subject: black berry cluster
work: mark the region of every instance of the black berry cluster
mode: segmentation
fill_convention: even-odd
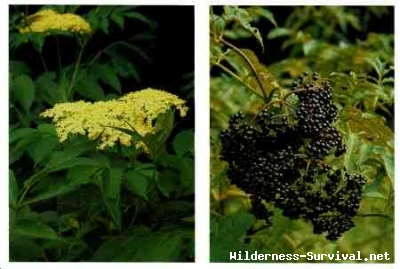
[[[354,226],[352,219],[356,214],[360,205],[362,189],[366,182],[361,175],[348,173],[344,170],[334,169],[325,162],[325,157],[333,153],[337,157],[346,152],[341,135],[333,125],[337,115],[337,109],[332,101],[332,90],[329,84],[319,78],[317,74],[313,74],[312,79],[308,79],[304,75],[293,88],[293,94],[298,95],[298,104],[292,117],[281,113],[280,109],[264,109],[256,115],[244,115],[241,111],[231,117],[229,123],[229,128],[221,133],[222,148],[221,153],[222,159],[228,162],[229,166],[227,173],[232,183],[252,195],[252,212],[257,218],[266,220],[267,224],[271,224],[271,214],[264,205],[262,201],[281,209],[284,215],[292,219],[302,218],[310,221],[313,225],[315,234],[327,233],[326,238],[332,240],[336,240],[346,231]]]

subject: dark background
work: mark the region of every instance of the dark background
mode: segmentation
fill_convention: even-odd
[[[123,91],[126,92],[147,87],[159,88],[179,95],[183,97],[179,90],[187,80],[183,79],[184,75],[194,71],[194,6],[141,6],[136,10],[157,23],[157,27],[151,31],[155,39],[145,44],[144,48],[151,59],[151,63],[147,63],[139,57],[134,63],[138,70],[141,80],[140,82],[128,79],[123,81]],[[85,50],[83,61],[90,59],[101,49],[105,47],[112,42],[120,40],[127,40],[132,36],[143,31],[149,31],[149,26],[139,21],[131,19],[126,19],[124,28],[122,31],[114,24],[109,36],[99,31],[95,33]],[[10,58],[24,60],[38,67],[33,71],[39,74],[44,71],[38,54],[33,52],[31,44],[27,44],[17,51],[11,52]],[[62,51],[62,65],[74,63],[78,52],[75,39],[63,37],[57,37],[61,48],[68,47],[72,49]],[[57,48],[57,40],[53,37],[48,37],[43,48],[44,56],[49,69],[56,69],[58,63],[56,58]],[[35,13],[41,6],[36,5],[24,6],[18,6],[14,5],[9,7],[11,15],[16,12],[20,13],[31,14]],[[94,6],[81,6],[76,13],[80,15],[84,14]]]
[[[150,63],[138,55],[128,55],[135,67],[140,77],[140,81],[130,78],[120,78],[123,94],[149,87],[163,90],[173,93],[186,100],[189,107],[189,115],[177,123],[183,128],[194,128],[194,26],[194,6],[138,6],[136,11],[144,15],[156,23],[156,27],[152,28],[147,24],[135,19],[126,18],[122,31],[115,23],[110,22],[110,32],[106,34],[99,30],[90,38],[90,42],[86,45],[82,60],[83,63],[88,62],[101,50],[113,42],[121,40],[128,40],[133,36],[144,32],[151,33],[154,39],[139,41],[136,45],[143,49],[150,58]],[[48,36],[43,47],[43,56],[49,71],[58,70],[57,47],[61,48],[61,66],[66,66],[75,64],[79,50],[76,39],[62,36]],[[45,71],[41,61],[39,53],[35,51],[32,44],[27,43],[14,50],[10,51],[10,59],[28,62],[33,72],[32,77],[35,78]],[[43,5],[9,5],[10,18],[13,13],[31,15],[38,11]],[[83,16],[95,6],[80,6],[75,13]],[[104,92],[113,93],[106,87]],[[189,85],[186,90],[182,88]]]
[[[389,12],[380,17],[373,16],[367,17],[369,6],[345,6],[348,8],[354,9],[354,11],[361,20],[362,31],[359,31],[349,26],[346,36],[351,43],[358,39],[364,40],[369,32],[383,33],[387,33],[389,34],[394,32],[394,7],[392,6],[388,7]],[[256,53],[257,53],[261,61],[268,64],[282,60],[287,57],[287,53],[282,53],[281,46],[282,44],[281,39],[267,40],[264,34],[263,38],[268,48],[262,53],[260,45],[257,42],[253,37],[247,39],[243,39],[232,41],[239,47],[252,49]],[[293,11],[294,7],[288,6],[266,6],[271,13],[274,14],[275,21],[277,22],[278,27],[285,27],[285,22],[289,16]],[[253,26],[259,29],[260,33],[267,33],[275,28],[272,23],[263,19],[256,23],[252,23]],[[213,6],[213,12],[217,15],[221,15],[223,12],[223,6]],[[325,40],[333,43],[338,40]],[[243,6],[241,7],[245,8],[248,6]]]

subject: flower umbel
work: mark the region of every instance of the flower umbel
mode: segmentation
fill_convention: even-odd
[[[188,109],[185,105],[185,101],[170,93],[163,91],[149,88],[139,91],[130,93],[116,100],[93,102],[95,103],[81,101],[69,103],[61,103],[57,104],[52,108],[41,113],[42,117],[52,118],[55,125],[60,142],[66,141],[70,134],[80,134],[85,135],[91,140],[100,140],[98,148],[102,150],[115,145],[118,141],[123,145],[128,147],[132,145],[131,140],[131,136],[114,128],[133,129],[142,137],[155,132],[154,122],[158,116],[165,113],[169,110],[174,107],[180,112],[180,116],[184,117]],[[134,146],[139,147],[144,147],[143,142],[141,141]]]
[[[49,9],[45,9],[39,11],[36,13],[25,18],[27,25],[23,27],[19,28],[20,33],[38,32],[40,33],[55,30],[75,33],[86,34],[91,34],[92,30],[89,23],[84,19],[80,16],[75,14],[70,13],[60,14],[53,10]]]

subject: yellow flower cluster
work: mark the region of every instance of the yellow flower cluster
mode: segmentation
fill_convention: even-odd
[[[139,91],[130,93],[116,100],[104,101],[100,101],[92,103],[81,101],[69,103],[61,103],[57,104],[51,109],[44,111],[40,116],[51,118],[55,124],[57,132],[60,142],[65,141],[70,134],[78,134],[87,135],[90,140],[94,140],[99,139],[100,143],[97,148],[103,150],[108,147],[112,147],[119,141],[123,145],[128,147],[132,145],[131,140],[131,136],[112,127],[124,128],[132,130],[132,126],[136,132],[143,137],[149,134],[155,133],[154,121],[160,115],[165,113],[172,108],[176,108],[180,112],[180,116],[184,117],[188,109],[185,105],[185,101],[170,93],[163,91],[149,88]],[[139,142],[134,146],[138,147],[146,148],[144,142]]]
[[[46,32],[52,30],[56,30],[84,34],[88,34],[92,32],[90,24],[81,17],[75,14],[70,13],[60,14],[53,10],[49,9],[41,10],[34,14],[29,16],[25,19],[27,23],[26,27],[19,28],[20,33],[39,32]]]

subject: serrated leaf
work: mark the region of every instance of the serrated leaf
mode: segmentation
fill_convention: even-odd
[[[120,28],[121,29],[123,29],[124,25],[124,18],[119,14],[115,12],[114,11],[111,15],[111,17],[112,21],[116,23]]]
[[[33,143],[29,149],[29,153],[36,165],[40,163],[52,153],[59,143],[57,134],[53,126],[48,124],[42,124],[38,126],[40,138],[39,138]]]
[[[25,128],[23,129],[18,129],[14,131],[10,134],[10,143],[16,143],[10,147],[10,163],[12,163],[18,160],[31,145],[33,143],[40,137],[37,131],[36,130],[32,131],[30,131],[34,129]]]
[[[131,77],[135,79],[136,81],[140,82],[140,77],[136,68],[132,63],[124,59],[118,58],[118,57],[112,59],[113,66],[119,75],[125,78]]]
[[[25,138],[31,136],[35,136],[39,133],[38,132],[36,129],[30,128],[19,128],[17,129],[12,131],[9,136],[9,143],[11,144],[21,139],[21,138]]]
[[[193,131],[189,130],[190,131],[183,131],[178,134],[175,138],[173,142],[173,146],[175,153],[179,156],[181,156],[189,152],[193,152],[194,150],[194,135]]]
[[[120,94],[121,94],[121,85],[119,80],[114,70],[109,65],[105,64],[96,64],[98,65],[94,65],[91,71],[92,76],[96,77],[106,84],[110,86],[116,91]]]
[[[26,112],[29,112],[31,106],[34,100],[35,96],[35,86],[31,78],[27,75],[20,75],[16,77],[15,78],[12,83],[12,88],[13,94],[16,100],[19,102]]]
[[[214,236],[219,237],[223,237],[228,236],[236,240],[245,235],[248,229],[253,225],[255,221],[255,217],[251,214],[240,212],[242,213],[237,213],[233,214],[223,217],[219,218],[212,228],[211,226],[211,232]]]
[[[60,151],[53,152],[51,156],[44,169],[49,172],[53,172],[58,171],[63,169],[67,169],[78,165],[80,161],[90,163],[89,165],[96,165],[96,162],[92,160],[87,158],[79,159],[77,157],[85,152],[87,148],[83,147],[79,148],[71,148]]]
[[[83,96],[96,101],[100,100],[104,100],[105,96],[103,89],[100,87],[96,80],[92,77],[84,77],[84,76],[76,82],[75,87],[76,91],[82,95]]]
[[[161,172],[159,177],[157,178],[156,182],[157,186],[160,191],[164,196],[169,197],[172,192],[178,190],[180,181],[179,177],[179,173],[168,169],[166,170]]]
[[[181,260],[181,254],[183,250],[182,245],[186,239],[191,237],[188,232],[182,231],[177,230],[172,232],[160,232],[154,233],[149,235],[148,238],[141,243],[141,247],[137,249],[133,257],[133,260],[139,262],[157,262],[174,261]]]
[[[52,105],[59,101],[60,100],[59,95],[58,86],[56,82],[56,76],[55,72],[45,72],[39,76],[36,80],[35,83],[37,90],[38,94],[42,95],[44,100],[48,103]]]
[[[259,79],[264,90],[267,98],[269,97],[271,93],[274,89],[280,87],[277,81],[266,66],[259,62],[257,55],[253,51],[246,49],[241,49],[242,53],[244,54],[255,70],[253,70],[257,73],[258,79],[257,78],[246,60],[244,60],[242,56],[233,51],[229,51],[228,55],[225,58],[233,68],[237,70],[238,75],[243,79],[243,81],[251,87],[258,96],[264,97],[263,91],[258,80]]]
[[[394,156],[388,153],[387,153],[383,155],[384,163],[386,172],[392,183],[393,186],[394,184]]]
[[[141,48],[131,43],[125,42],[126,41],[121,41],[119,44],[135,52],[139,55],[145,60],[148,62],[151,62],[150,58],[146,52]]]
[[[236,6],[224,6],[224,13],[222,16],[227,22],[231,21],[235,21],[239,23],[242,27],[248,31],[255,37],[262,48],[262,50],[264,50],[264,46],[263,41],[261,34],[258,29],[259,28],[253,27],[252,27],[250,22],[252,21],[250,14],[244,9],[240,8]]]
[[[123,14],[126,17],[138,20],[143,22],[149,25],[153,28],[157,27],[157,23],[154,21],[150,19],[144,15],[140,13],[136,12],[127,12]]]
[[[100,18],[99,23],[99,27],[104,33],[109,34],[109,22],[108,18]]]
[[[261,17],[263,17],[269,21],[276,27],[277,27],[277,23],[276,21],[273,13],[264,7],[252,7],[247,11],[251,14],[255,14]]]
[[[340,117],[341,124],[349,126],[351,132],[358,134],[363,141],[367,143],[372,143],[376,145],[386,145],[387,142],[393,139],[393,134],[391,130],[386,125],[383,118],[379,116],[367,113],[365,113],[358,109],[353,107],[347,107],[342,110]]]
[[[96,251],[93,255],[92,261],[102,262],[109,261],[131,261],[133,255],[137,248],[139,248],[142,241],[146,238],[150,231],[147,227],[141,226],[134,226],[134,227],[122,235],[107,238]]]
[[[245,249],[247,250],[251,249],[251,246],[243,243],[243,240],[246,234],[247,230],[251,228],[255,221],[255,217],[247,213],[237,213],[222,217],[215,217],[211,219],[210,252],[210,259],[212,262],[221,261],[229,262],[229,251],[237,251]]]
[[[50,178],[42,179],[35,187],[31,192],[33,197],[24,201],[23,205],[26,205],[49,199],[55,197],[60,196],[73,191],[77,189],[81,185],[89,183],[88,179],[96,171],[97,167],[91,166],[79,165],[74,167],[70,169],[81,171],[79,174],[75,173],[74,174],[69,171],[68,170],[67,179],[63,178]]]
[[[135,170],[129,170],[125,175],[125,181],[128,188],[129,189],[139,196],[146,200],[148,200],[147,193],[149,185],[150,185],[149,178],[148,178],[140,172]]]

